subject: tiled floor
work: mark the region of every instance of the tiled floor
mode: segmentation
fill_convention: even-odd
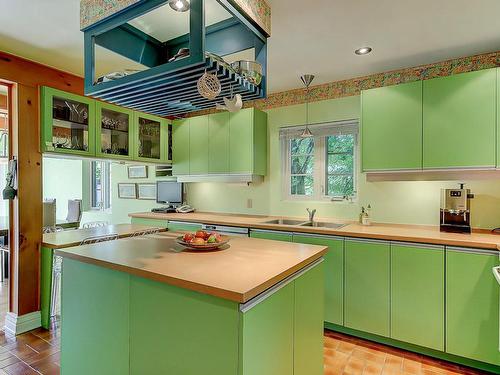
[[[485,373],[401,350],[332,332],[326,330],[325,334],[324,357],[324,375],[443,375],[466,374],[470,375],[485,374]],[[51,375],[58,375],[60,371],[59,360],[60,356],[59,349],[60,341],[59,328],[55,326],[53,330],[49,331],[38,329],[15,338],[7,336],[0,330],[0,375],[30,375],[34,374]]]
[[[481,374],[491,374],[475,370],[391,347],[325,330],[324,345],[324,375],[407,375],[443,375],[466,374],[472,375]]]

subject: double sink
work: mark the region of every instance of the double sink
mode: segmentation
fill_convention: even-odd
[[[275,220],[270,220],[262,223],[265,224],[288,225],[309,227],[326,228],[338,229],[346,225],[346,224],[335,223],[327,222],[305,221],[300,220],[282,219],[273,219]]]

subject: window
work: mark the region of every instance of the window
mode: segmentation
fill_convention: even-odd
[[[111,208],[111,180],[110,163],[102,161],[92,161],[91,164],[91,205],[92,209],[98,209],[102,210]]]
[[[310,129],[314,136],[309,138],[300,138],[303,127],[283,128],[280,133],[282,147],[283,165],[283,190],[285,199],[302,199],[306,200],[337,199],[356,196],[356,162],[358,121],[349,121],[330,124],[318,125],[311,125]]]

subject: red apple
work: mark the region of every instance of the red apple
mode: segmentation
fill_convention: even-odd
[[[196,245],[205,245],[206,243],[204,239],[200,237],[195,237],[197,238],[194,238],[192,242],[191,243],[191,244]]]
[[[185,233],[183,237],[183,241],[187,243],[191,243],[195,237],[194,236],[194,235],[190,233]]]
[[[200,230],[196,232],[195,235],[196,238],[200,238],[204,239],[207,238],[207,232],[202,230]]]

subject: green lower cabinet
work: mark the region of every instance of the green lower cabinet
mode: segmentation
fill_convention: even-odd
[[[293,241],[297,243],[328,246],[328,251],[324,258],[325,277],[324,282],[325,302],[324,319],[326,322],[343,325],[344,321],[343,317],[344,279],[344,239],[340,238],[321,236],[294,234]]]
[[[270,231],[264,230],[253,230],[253,228],[250,232],[250,237],[253,238],[267,239],[272,240],[281,241],[292,242],[293,240],[293,234],[289,232]]]
[[[247,310],[243,309],[241,316],[241,348],[240,355],[241,367],[239,375],[293,375],[294,351],[293,345],[294,341],[294,283],[290,283],[272,294],[264,300]]]
[[[346,327],[386,337],[390,337],[390,246],[389,242],[382,241],[354,239],[345,239],[345,266],[344,323]]]
[[[131,220],[131,224],[154,226],[163,228],[167,228],[168,224],[167,220],[163,220],[146,218],[142,218],[132,217]]]
[[[446,352],[452,354],[500,366],[499,337],[499,286],[492,273],[492,268],[499,265],[499,256],[497,251],[488,252],[470,249],[452,248],[448,247],[446,253]]]
[[[230,301],[137,277],[130,278],[130,375],[180,374],[189,375],[210,374],[231,375],[238,374],[238,339],[239,317],[238,304]]]
[[[323,360],[323,348],[324,342],[323,337],[324,323],[324,300],[322,291],[324,287],[324,264],[319,264],[295,280],[295,292],[294,335],[294,375],[321,375],[324,373]]]
[[[129,374],[129,274],[110,270],[66,258],[63,259],[61,310],[61,375],[82,375],[95,374],[118,375]]]
[[[437,350],[444,351],[444,309],[445,287],[444,264],[445,252],[443,246],[420,245],[414,244],[391,243],[391,337],[397,340]]]
[[[174,221],[169,221],[167,225],[168,230],[171,231],[194,231],[201,230],[202,228],[202,224],[200,223],[180,222]]]

